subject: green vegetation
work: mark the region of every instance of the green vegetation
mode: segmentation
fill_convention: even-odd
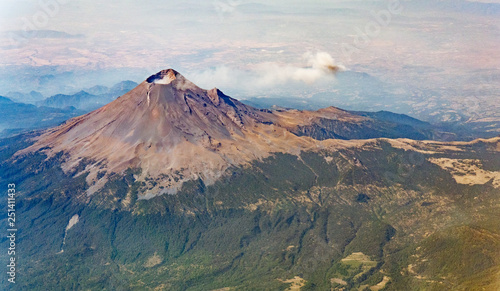
[[[306,281],[301,290],[328,290],[335,288],[350,290],[371,288],[388,278],[384,290],[481,290],[498,286],[500,240],[499,191],[490,184],[471,186],[457,185],[449,173],[429,162],[418,153],[392,148],[388,143],[380,142],[372,150],[303,152],[300,156],[277,154],[243,169],[231,168],[225,177],[209,187],[202,180],[186,182],[179,194],[164,195],[148,200],[137,200],[138,195],[146,190],[146,184],[134,179],[140,172],[134,168],[110,178],[104,188],[90,196],[86,194],[85,175],[73,177],[76,172],[65,173],[59,168],[63,156],[48,158],[42,154],[35,154],[15,160],[9,159],[16,149],[25,147],[26,143],[2,140],[0,144],[11,155],[3,155],[0,170],[1,184],[16,182],[19,193],[17,207],[19,218],[19,279],[16,288],[34,290],[154,290],[211,290],[228,287],[238,290],[285,290],[292,284],[285,281],[298,276]],[[467,154],[469,158],[480,159],[492,170],[500,170],[500,161],[479,145]],[[81,220],[68,231],[63,254],[59,253],[67,223],[74,214],[79,214]],[[82,161],[79,168],[83,169],[88,161]],[[6,255],[1,253],[0,259],[5,261]]]

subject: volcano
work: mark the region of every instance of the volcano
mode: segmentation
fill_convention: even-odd
[[[33,146],[20,153],[43,150],[49,157],[63,151],[67,156],[63,168],[67,171],[77,166],[84,160],[92,161],[86,167],[84,172],[89,172],[87,179],[90,194],[100,189],[108,180],[108,174],[98,178],[98,173],[119,173],[128,168],[141,168],[141,179],[164,177],[144,197],[165,193],[175,193],[185,180],[201,179],[207,184],[212,184],[230,165],[240,165],[252,160],[261,158],[273,151],[290,152],[293,148],[310,145],[308,141],[289,133],[278,125],[274,125],[280,118],[270,111],[255,109],[225,95],[219,89],[205,90],[198,87],[174,70],[168,69],[151,76],[128,93],[105,106],[88,114],[73,119],[41,136]]]
[[[384,128],[370,118],[357,115],[332,107],[316,111],[276,110],[256,109],[226,95],[216,88],[204,91],[173,69],[167,69],[151,76],[129,92],[103,107],[85,115],[72,119],[40,136],[34,145],[18,153],[18,155],[41,150],[50,157],[63,152],[66,158],[62,167],[67,172],[79,166],[82,161],[86,161],[85,169],[77,174],[89,173],[86,178],[89,187],[87,192],[90,196],[108,182],[110,174],[121,173],[129,168],[142,170],[139,178],[148,184],[148,191],[139,198],[148,198],[167,193],[173,194],[187,181],[200,179],[207,185],[213,184],[231,166],[242,166],[252,161],[264,158],[275,152],[292,153],[318,146],[318,141],[307,136],[317,137],[318,133],[326,133],[327,138],[343,137],[334,133],[336,129],[352,132],[367,131],[370,137],[384,137]]]

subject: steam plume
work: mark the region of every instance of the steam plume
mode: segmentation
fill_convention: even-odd
[[[307,84],[311,84],[321,79],[333,76],[337,73],[346,69],[341,65],[336,64],[332,56],[325,52],[319,52],[315,54],[308,52],[303,55],[303,59],[305,66],[286,65],[270,62],[253,65],[250,69],[244,70],[221,66],[198,73],[190,74],[189,78],[195,83],[203,87],[212,87],[215,85],[220,88],[233,88],[246,89],[269,88],[276,86],[280,86],[290,82],[299,82]]]

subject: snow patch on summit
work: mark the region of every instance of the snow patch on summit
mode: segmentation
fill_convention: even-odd
[[[171,69],[167,70],[161,71],[160,72],[156,74],[149,77],[146,81],[149,83],[159,84],[163,85],[167,85],[169,84],[176,79],[177,72]]]

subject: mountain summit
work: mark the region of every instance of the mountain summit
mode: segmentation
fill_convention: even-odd
[[[229,167],[245,165],[252,161],[264,158],[275,152],[296,154],[307,148],[328,146],[332,143],[318,140],[383,137],[390,137],[395,126],[332,107],[317,111],[275,110],[256,109],[226,95],[216,88],[209,90],[201,89],[172,68],[159,72],[149,77],[134,89],[103,107],[87,114],[70,120],[58,127],[49,130],[39,137],[36,143],[17,155],[42,150],[49,158],[59,153],[64,153],[63,169],[67,172],[84,167],[77,175],[88,173],[86,179],[89,186],[87,193],[92,194],[100,189],[108,182],[111,175],[122,173],[128,169],[140,169],[139,179],[144,181],[149,189],[142,198],[149,198],[160,194],[177,192],[185,181],[201,179],[206,186],[214,183]],[[406,133],[413,132],[407,128],[403,128]]]
[[[185,180],[201,179],[207,184],[213,183],[229,166],[243,164],[249,161],[267,156],[272,151],[289,152],[292,148],[310,145],[304,138],[300,138],[273,124],[278,121],[278,117],[270,111],[255,109],[225,95],[218,89],[207,90],[201,89],[173,69],[160,71],[148,78],[131,91],[105,106],[87,114],[70,120],[64,124],[48,131],[40,137],[35,144],[19,154],[42,149],[49,157],[61,152],[65,153],[66,159],[62,168],[66,171],[76,168],[83,160],[90,162],[82,172],[88,172],[89,194],[99,190],[108,180],[110,174],[122,172],[129,168],[141,168],[141,178],[152,177],[158,180],[146,196],[151,197],[158,194],[176,192]],[[160,181],[159,177],[170,177]]]

